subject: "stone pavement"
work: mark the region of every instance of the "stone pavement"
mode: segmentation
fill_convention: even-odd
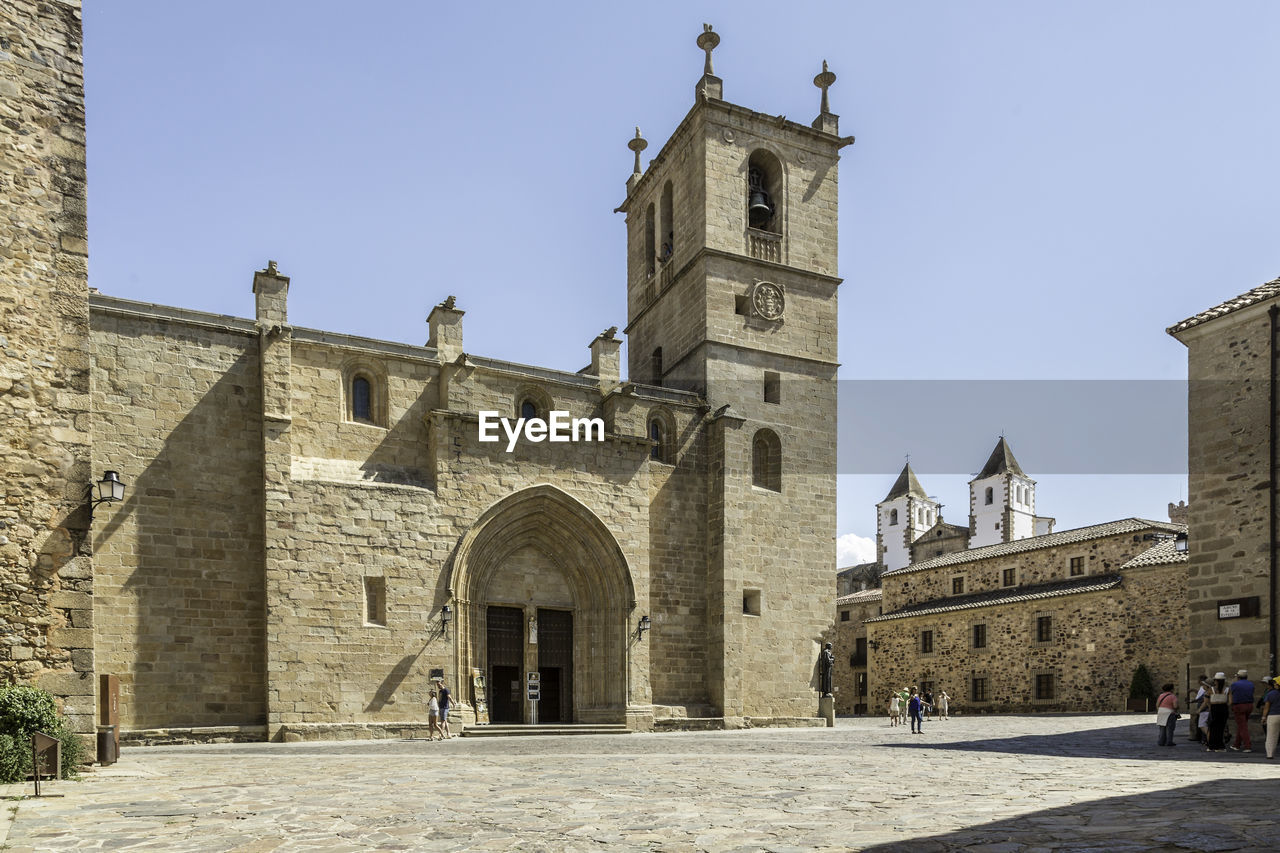
[[[1195,743],[1158,749],[1156,726],[1145,716],[1102,716],[960,717],[926,724],[922,736],[877,720],[840,718],[835,729],[765,729],[731,732],[412,741],[380,741],[133,748],[113,767],[44,788],[64,798],[8,800],[7,850],[326,851],[386,850],[659,851],[943,850],[1020,851],[1280,849],[1280,760],[1266,761],[1263,752],[1207,754]],[[9,785],[10,797],[32,789]]]

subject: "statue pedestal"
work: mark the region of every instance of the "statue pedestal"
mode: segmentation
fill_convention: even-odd
[[[829,694],[821,697],[819,705],[819,716],[825,719],[827,727],[834,727],[835,712],[834,709],[834,697]]]

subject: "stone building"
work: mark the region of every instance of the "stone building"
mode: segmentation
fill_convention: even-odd
[[[1277,426],[1280,422],[1280,405],[1277,401],[1277,371],[1280,364],[1280,279],[1273,280],[1176,324],[1167,331],[1188,348],[1188,374],[1189,575],[1188,584],[1190,664],[1198,672],[1247,668],[1254,677],[1276,673],[1277,659],[1277,520]]]
[[[464,721],[611,723],[641,730],[691,716],[722,726],[811,723],[817,712],[815,664],[833,593],[837,304],[837,162],[845,144],[826,96],[835,74],[822,70],[820,115],[807,126],[726,102],[710,59],[719,37],[707,27],[697,41],[706,58],[691,110],[645,169],[638,130],[626,196],[629,381],[623,374],[615,328],[590,342],[591,365],[577,374],[491,359],[465,351],[462,309],[451,295],[430,312],[424,347],[292,327],[287,314],[290,280],[271,263],[253,276],[254,313],[242,319],[88,293],[85,280],[83,119],[76,4],[20,2],[4,8],[13,47],[0,80],[34,130],[5,154],[28,172],[5,192],[24,228],[0,290],[6,309],[5,441],[24,450],[11,461],[3,556],[11,637],[5,664],[19,678],[44,678],[88,731],[97,673],[119,676],[125,738],[181,729],[184,737],[300,739],[381,736],[421,725],[433,676],[452,685]],[[92,476],[110,468],[129,486],[123,503],[99,506],[88,543],[85,489]],[[527,419],[524,437],[509,445],[495,419]],[[545,440],[561,418],[583,431],[572,441]],[[540,677],[536,704],[525,690],[534,672]]]
[[[1053,710],[1058,711],[1124,711],[1130,679],[1137,665],[1145,663],[1155,679],[1185,686],[1186,554],[1175,550],[1173,538],[1185,528],[1168,522],[1128,519],[949,553],[883,575],[883,614],[867,618],[867,642],[873,651],[868,684],[873,703],[894,688],[916,684],[923,690],[945,689],[958,707],[973,711]]]
[[[969,484],[969,513],[967,526],[947,523],[942,518],[942,504],[928,494],[908,462],[884,499],[877,504],[877,559],[888,572],[927,558],[983,545],[1017,540],[1052,532],[1055,519],[1035,515],[1035,482],[1023,472],[1005,438],[1001,436],[984,466]]]
[[[882,613],[883,590],[877,588],[848,593],[836,598],[837,617],[831,640],[837,652],[833,677],[835,684],[835,712],[842,715],[868,714],[869,690],[868,674],[869,658],[867,620]]]
[[[1157,680],[1186,683],[1186,552],[1175,549],[1175,538],[1187,530],[1182,524],[1130,519],[1051,533],[1053,519],[1034,515],[1034,486],[1002,437],[982,471],[970,482],[970,523],[967,528],[943,522],[938,501],[929,497],[908,464],[878,507],[878,553],[909,561],[883,567],[880,590],[850,591],[836,600],[837,683],[836,706],[841,713],[879,713],[890,692],[911,685],[948,691],[954,707],[972,712],[1031,710],[1084,711],[1124,710],[1130,678],[1138,664],[1145,664]],[[987,529],[1004,540],[975,547],[971,533]],[[885,535],[894,537],[894,548],[883,543]],[[865,565],[846,572],[867,572]]]

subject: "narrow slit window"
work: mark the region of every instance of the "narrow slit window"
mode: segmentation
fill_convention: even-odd
[[[385,626],[387,622],[386,611],[386,592],[385,577],[364,577],[364,586],[365,623],[371,625]]]
[[[764,376],[763,398],[766,403],[776,404],[780,403],[780,376],[777,372],[769,371],[765,371]]]

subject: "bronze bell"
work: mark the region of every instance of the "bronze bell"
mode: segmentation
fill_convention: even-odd
[[[754,228],[762,228],[767,226],[772,218],[774,209],[768,194],[763,187],[763,177],[759,169],[751,169],[749,173],[749,184],[750,188],[748,210],[749,225]]]

